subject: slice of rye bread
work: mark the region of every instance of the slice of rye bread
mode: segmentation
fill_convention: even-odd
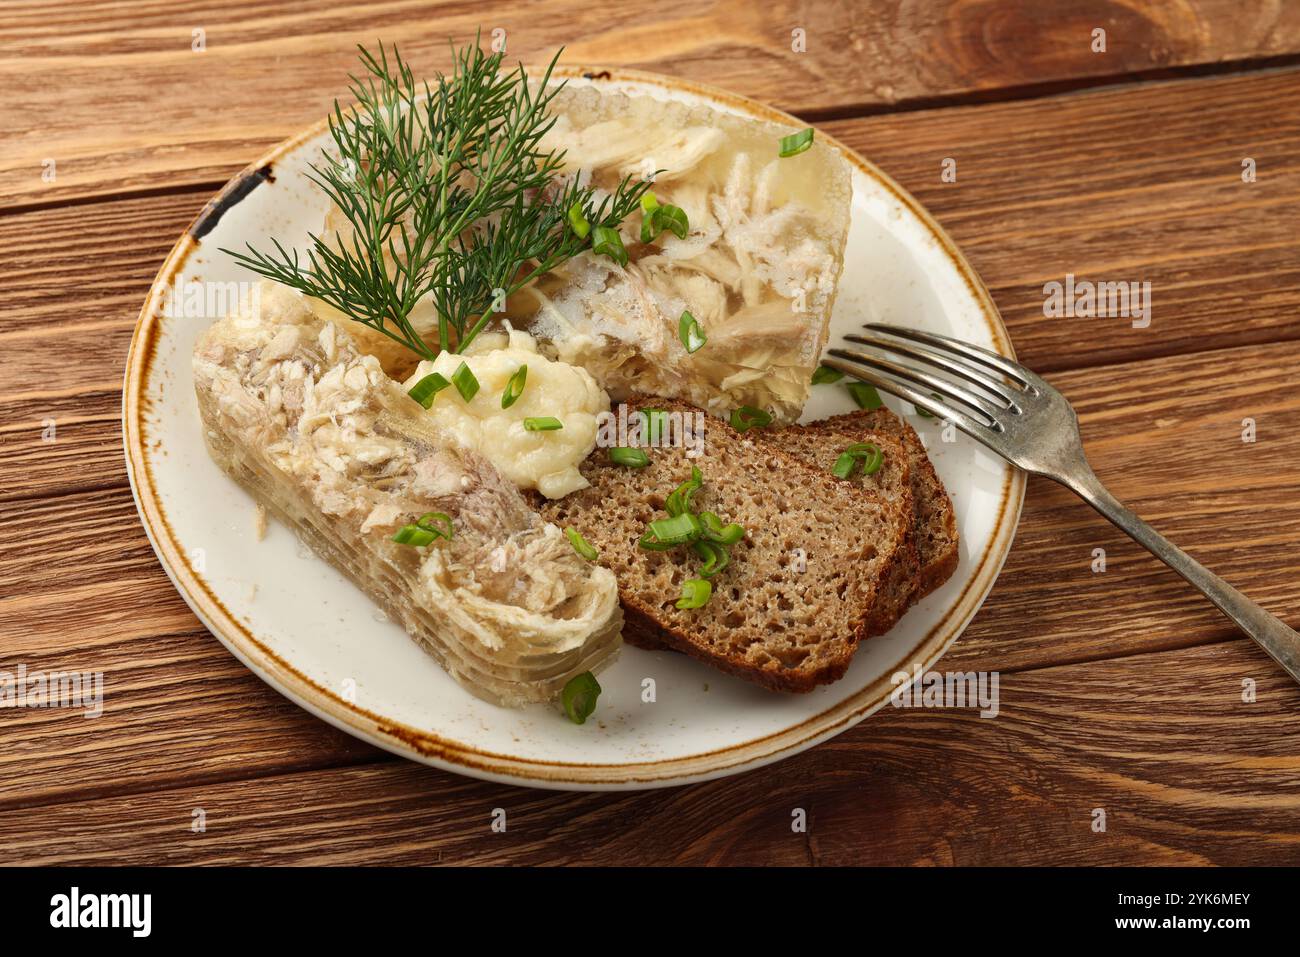
[[[900,434],[879,429],[854,428],[815,430],[804,427],[794,427],[777,430],[756,430],[749,434],[829,474],[840,454],[850,445],[862,442],[876,443],[882,451],[882,466],[869,477],[857,469],[849,480],[871,495],[891,503],[902,515],[915,516],[912,453]],[[916,521],[908,519],[898,549],[898,555],[883,580],[866,626],[865,637],[880,635],[891,629],[913,601],[921,566],[916,541]],[[651,636],[637,636],[629,640],[640,647],[661,648],[666,647]]]
[[[604,448],[597,448],[580,467],[591,487],[538,506],[543,517],[562,527],[571,526],[599,551],[599,561],[615,572],[625,613],[624,638],[631,643],[678,650],[740,677],[777,691],[804,692],[842,677],[860,640],[869,633],[877,604],[895,563],[904,559],[912,514],[901,502],[862,494],[860,489],[769,444],[740,434],[718,419],[699,414],[704,431],[701,454],[692,458],[683,447],[649,448],[650,466],[638,469],[612,464]],[[676,609],[683,580],[699,577],[700,560],[687,546],[664,552],[643,550],[638,544],[650,521],[664,517],[665,498],[691,475],[692,464],[703,472],[703,485],[691,498],[694,511],[709,510],[746,527],[745,537],[731,549],[731,564],[711,580],[714,595],[702,609]],[[629,405],[696,416],[696,409],[665,399],[641,399]]]
[[[882,450],[882,463],[878,470],[868,477],[857,467],[848,480],[838,480],[855,486],[872,497],[889,502],[908,518],[898,557],[885,577],[867,626],[867,637],[888,632],[912,603],[921,566],[917,544],[915,493],[913,482],[914,462],[910,448],[900,434],[882,429],[860,428],[814,430],[803,426],[760,432],[759,438],[829,474],[841,454],[854,443],[873,443]]]
[[[768,438],[780,445],[785,444],[794,451],[825,442],[832,448],[862,441],[873,441],[872,436],[883,434],[896,437],[906,448],[910,464],[910,479],[915,508],[914,540],[919,562],[915,587],[903,609],[941,586],[955,572],[959,556],[959,542],[955,512],[950,498],[937,474],[921,440],[912,426],[885,407],[871,410],[862,410],[774,432]],[[829,447],[818,454],[816,460],[823,463],[831,453]]]

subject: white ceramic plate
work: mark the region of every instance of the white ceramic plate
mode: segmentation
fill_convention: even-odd
[[[306,551],[286,528],[273,525],[264,541],[255,540],[253,502],[208,459],[201,436],[189,365],[193,343],[214,316],[159,316],[163,289],[193,281],[222,282],[253,279],[218,250],[273,236],[301,244],[320,223],[326,204],[303,173],[328,136],[321,125],[281,145],[226,186],[183,235],[162,267],[134,334],[125,381],[124,424],[128,467],[141,518],[164,568],[199,618],[241,661],[280,692],[328,722],[381,747],[425,763],[487,779],[554,788],[617,789],[678,784],[732,774],[794,754],[852,726],[888,702],[896,672],[933,665],[974,614],[996,578],[1013,538],[1025,487],[1022,475],[960,434],[952,444],[940,440],[939,425],[890,400],[922,433],[957,509],[962,544],[959,568],[948,583],[912,609],[890,633],[865,643],[844,679],[807,695],[780,696],[723,675],[683,656],[628,647],[600,679],[604,690],[594,719],[579,727],[544,705],[516,711],[494,707],[467,694],[338,572]],[[1007,333],[983,285],[949,238],[912,198],[871,164],[844,148],[853,168],[852,224],[830,341],[870,320],[904,323],[955,335],[1012,356]],[[785,114],[721,91],[632,71],[589,73],[562,71],[574,83],[596,83],[666,99],[703,100],[738,114],[796,123]],[[852,408],[841,387],[817,387],[805,418],[819,418]],[[656,679],[656,702],[641,703],[644,677]]]

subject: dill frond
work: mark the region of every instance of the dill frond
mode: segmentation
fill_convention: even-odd
[[[364,74],[350,77],[355,107],[346,111],[336,100],[328,126],[335,147],[326,161],[312,166],[311,176],[351,225],[333,238],[311,234],[305,257],[274,240],[269,254],[248,244],[246,253],[223,250],[252,271],[320,300],[426,358],[465,348],[491,320],[492,310],[519,289],[586,249],[589,242],[568,226],[567,212],[577,204],[588,223],[615,229],[638,205],[650,183],[625,180],[597,203],[594,189],[560,177],[564,151],[543,151],[539,143],[555,122],[548,108],[562,85],[550,84],[558,53],[533,89],[522,64],[506,74],[500,71],[503,53],[485,55],[476,42],[456,52],[453,74],[420,84],[397,50],[359,48]],[[436,349],[410,324],[411,311],[428,296],[438,318]]]

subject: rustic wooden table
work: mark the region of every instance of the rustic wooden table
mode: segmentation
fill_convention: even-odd
[[[714,83],[799,114],[859,149],[908,187],[957,239],[993,291],[1022,358],[1061,386],[1080,411],[1090,457],[1114,492],[1199,558],[1294,625],[1300,612],[1300,319],[1300,5],[1250,0],[1084,0],[777,2],[666,0],[643,7],[575,2],[156,2],[90,4],[9,0],[0,13],[0,283],[0,666],[104,671],[107,708],[98,720],[60,709],[0,711],[0,861],[7,863],[1300,863],[1300,689],[1183,582],[1060,488],[1031,480],[1018,538],[998,585],[943,665],[1001,672],[1001,716],[982,721],[973,710],[889,710],[810,752],[747,775],[689,788],[634,794],[563,794],[488,785],[395,759],[324,725],[265,687],[204,630],[168,583],[140,529],[124,470],[119,427],[120,383],[128,340],[145,293],[168,248],[215,188],[264,149],[322,116],[351,66],[356,41],[395,40],[423,71],[447,66],[446,38],[505,28],[511,54],[533,61],[564,43],[567,61],[632,65]],[[1045,317],[1043,285],[1066,277],[1152,283],[1152,321]],[[808,833],[791,833],[791,807],[808,810]],[[490,831],[492,808],[509,809],[509,832]],[[945,158],[957,160],[956,183],[940,176]],[[193,809],[205,809],[206,832],[191,830]],[[1092,571],[1095,548],[1108,553],[1105,573]],[[1255,421],[1256,442],[1242,442],[1243,419]]]

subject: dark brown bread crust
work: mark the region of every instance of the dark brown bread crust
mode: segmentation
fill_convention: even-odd
[[[604,449],[597,449],[581,468],[592,487],[540,506],[542,516],[560,526],[573,525],[600,553],[600,560],[618,575],[626,622],[624,637],[632,644],[675,649],[737,676],[775,690],[801,693],[844,676],[859,641],[880,625],[872,619],[883,588],[896,574],[896,563],[908,561],[906,547],[912,512],[899,503],[862,495],[857,488],[765,442],[737,433],[720,420],[707,418],[704,454],[693,460],[680,449],[651,449],[651,467],[634,470],[611,464]],[[649,519],[664,517],[663,500],[689,473],[694,462],[704,471],[704,485],[692,504],[746,525],[747,537],[732,550],[732,566],[713,579],[714,597],[704,608],[685,612],[674,607],[682,579],[696,577],[698,562],[689,552],[646,552],[636,542]],[[641,407],[694,413],[693,409],[666,400],[642,400]],[[788,567],[788,557],[797,547],[806,550],[806,568],[798,573]]]

